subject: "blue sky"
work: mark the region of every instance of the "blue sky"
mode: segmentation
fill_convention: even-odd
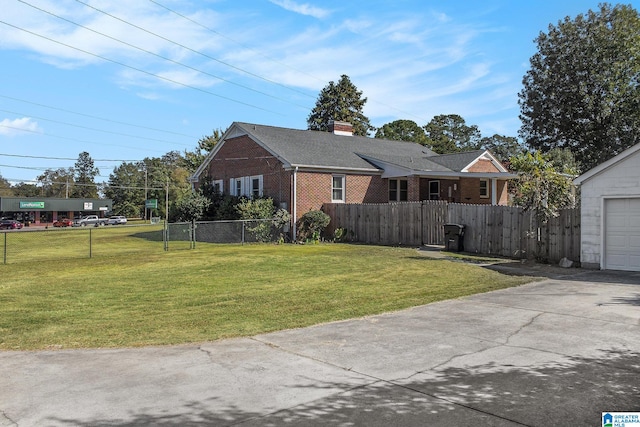
[[[368,100],[364,111],[375,127],[399,119],[410,119],[423,126],[437,114],[458,114],[479,127],[484,137],[497,133],[516,137],[519,126],[517,96],[539,33],[563,18],[596,9],[599,1],[583,0],[538,1],[498,0],[448,2],[424,0],[365,1],[245,0],[4,0],[0,24],[0,175],[13,182],[33,180],[47,168],[72,167],[80,152],[88,151],[101,171],[98,181],[106,181],[116,165],[174,151],[194,150],[199,138],[238,121],[302,129],[322,87],[346,74]]]

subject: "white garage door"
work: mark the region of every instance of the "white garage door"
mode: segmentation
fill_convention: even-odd
[[[609,199],[605,200],[605,242],[604,265],[605,269],[619,270],[640,271],[640,198],[629,198],[627,199]]]

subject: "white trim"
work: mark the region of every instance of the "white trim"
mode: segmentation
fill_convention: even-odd
[[[245,196],[253,198],[253,197],[261,197],[264,193],[264,180],[263,175],[256,175],[252,176],[247,176],[232,178],[230,180],[230,185],[229,194],[235,196]],[[257,196],[254,193],[253,181],[257,179],[258,181],[258,192]]]
[[[256,175],[249,177],[249,179],[250,183],[248,188],[248,192],[249,192],[251,197],[255,197],[254,190],[255,190],[254,185],[253,186],[255,180],[258,180],[257,197],[261,197],[264,193],[263,188],[263,175]]]
[[[331,193],[332,203],[346,203],[346,176],[342,174],[334,174],[331,178]],[[334,187],[334,180],[339,177],[341,184],[341,198],[339,199],[334,198],[334,190],[338,187]]]
[[[233,123],[227,131],[220,137],[219,141],[215,145],[213,149],[209,152],[200,166],[196,170],[190,178],[189,176],[189,181],[193,183],[197,183],[200,179],[200,177],[204,171],[208,168],[210,163],[217,153],[222,147],[224,143],[231,133],[235,128],[235,123]]]
[[[205,158],[202,164],[200,165],[189,179],[190,182],[194,183],[198,182],[202,173],[206,170],[213,159],[220,150],[225,144],[228,139],[237,138],[244,136],[249,137],[254,142],[269,153],[275,158],[282,163],[284,167],[290,166],[289,162],[284,159],[274,152],[271,149],[248,130],[244,128],[239,122],[233,122],[224,134],[220,138],[218,142]],[[257,125],[253,125],[254,130]]]
[[[481,184],[480,186],[479,189],[479,198],[484,199],[488,199],[490,196],[490,188],[489,184],[490,180],[488,179],[481,179],[480,178],[479,183],[482,184],[484,181],[486,184],[486,188],[485,186],[486,192],[485,196],[484,194],[483,196],[482,191],[483,188]]]
[[[623,152],[593,168],[581,175],[574,179],[574,184],[579,185],[599,174],[614,165],[620,162],[634,154],[640,150],[640,144],[636,144]]]
[[[487,149],[483,153],[461,170],[461,172],[465,172],[479,161],[482,160],[490,160],[494,166],[499,170],[497,171],[504,173],[508,172],[507,170],[498,159],[493,156]]]
[[[491,204],[495,206],[496,205],[498,204],[497,197],[497,179],[493,178],[491,180]]]
[[[372,168],[351,168],[327,166],[318,166],[299,164],[290,164],[292,165],[282,167],[284,170],[289,171],[293,170],[297,168],[302,169],[306,172],[325,172],[336,173],[336,172],[348,174],[349,173],[355,173],[380,174],[384,173],[382,169]]]

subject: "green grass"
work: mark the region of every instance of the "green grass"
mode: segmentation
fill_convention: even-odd
[[[160,242],[129,236],[136,228],[123,228],[94,232],[97,243],[94,258],[76,258],[62,262],[54,257],[40,258],[37,262],[0,265],[0,349],[10,350],[161,345],[207,341],[230,337],[244,336],[397,310],[441,300],[518,285],[527,282],[530,278],[507,276],[474,265],[422,257],[414,249],[338,244],[314,245],[216,245],[199,243],[196,249],[164,252]],[[83,232],[60,233],[60,239],[86,238]],[[65,248],[73,242],[65,241]]]

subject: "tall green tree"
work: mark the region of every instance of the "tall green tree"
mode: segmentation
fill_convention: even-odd
[[[171,151],[160,157],[146,158],[140,162],[124,163],[114,169],[104,190],[105,195],[113,200],[114,212],[121,215],[146,217],[157,216],[165,218],[166,212],[167,184],[169,189],[169,213],[174,215],[170,220],[175,220],[179,212],[176,208],[176,204],[184,198],[191,198],[191,189],[188,179],[190,173],[185,166],[185,160],[178,151]],[[158,207],[145,212],[145,199],[157,199]]]
[[[88,152],[85,151],[80,153],[74,168],[75,185],[72,193],[72,197],[83,198],[98,198],[98,189],[94,178],[100,173],[98,168],[94,164],[93,160]]]
[[[580,164],[576,159],[575,156],[571,150],[567,148],[555,148],[545,153],[546,158],[556,170],[560,171],[565,174],[570,176],[573,175],[574,177],[578,175],[582,172],[582,168]]]
[[[57,169],[47,169],[42,174],[37,177],[40,189],[40,193],[39,196],[48,197],[53,197],[62,198],[73,197],[75,186],[74,168],[59,168]]]
[[[411,120],[397,120],[392,122],[385,124],[376,131],[375,138],[412,142],[418,143],[422,145],[426,145],[428,141],[424,129]]]
[[[9,197],[14,195],[13,190],[10,182],[4,178],[0,174],[0,196]]]
[[[588,169],[612,157],[640,141],[640,18],[638,12],[630,6],[603,4],[597,10],[578,15],[575,19],[567,17],[556,25],[550,25],[546,33],[541,32],[536,40],[537,52],[530,58],[530,69],[523,78],[523,88],[519,94],[522,125],[520,135],[526,144],[535,149],[547,151],[553,148],[569,148],[584,168]]]
[[[12,187],[13,195],[16,197],[36,197],[42,195],[42,191],[39,187],[34,184],[31,184],[22,182],[22,183],[17,184]]]
[[[104,191],[106,197],[112,199],[114,214],[121,215],[131,218],[138,217],[136,218],[144,217],[143,212],[145,200],[145,180],[144,171],[138,163],[132,163],[124,162],[119,166],[115,167],[110,176]]]
[[[456,114],[451,114],[447,115],[436,115],[424,128],[428,140],[428,144],[436,153],[443,154],[474,150],[481,148],[481,133],[476,125],[469,126],[462,117]]]
[[[190,173],[193,173],[203,162],[208,153],[211,152],[224,133],[221,129],[215,129],[211,135],[204,136],[198,140],[197,146],[194,151],[185,151],[184,156],[184,165]]]
[[[496,158],[502,162],[509,162],[512,157],[517,156],[524,153],[524,147],[518,142],[517,138],[496,134],[490,137],[483,137],[480,142],[481,147],[490,151]]]
[[[370,123],[369,119],[363,114],[363,109],[368,98],[362,98],[362,92],[352,83],[347,75],[342,75],[338,83],[330,82],[327,86],[323,88],[319,95],[315,106],[308,117],[307,122],[309,130],[327,131],[330,120],[350,122],[353,126],[354,135],[367,136],[375,129]]]

